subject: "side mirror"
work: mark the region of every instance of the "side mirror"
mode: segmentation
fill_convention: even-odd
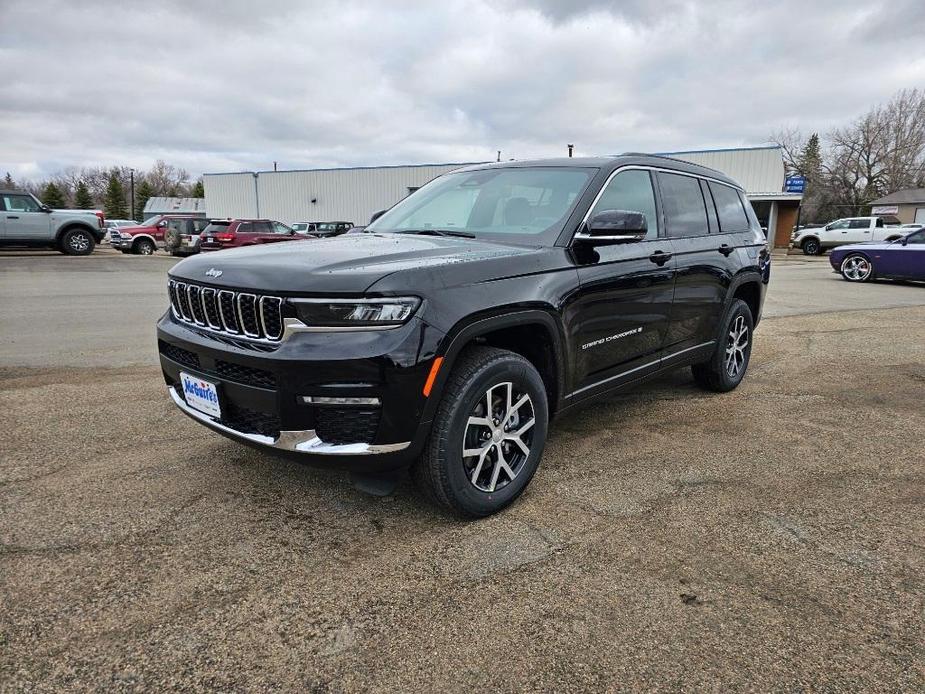
[[[902,246],[906,246],[908,241],[908,236],[906,236],[901,238],[901,244]]]
[[[45,204],[44,204],[39,208],[41,212],[48,213],[49,213],[53,212],[52,208],[49,206]]]
[[[370,220],[370,224],[374,222],[388,211],[384,209],[376,212],[371,216]]]
[[[576,241],[594,245],[609,245],[642,241],[647,233],[647,223],[645,215],[641,212],[624,210],[604,210],[591,217],[583,227],[575,236]]]

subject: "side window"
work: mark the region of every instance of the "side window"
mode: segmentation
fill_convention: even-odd
[[[749,230],[748,218],[740,197],[737,191],[731,187],[721,184],[710,182],[709,187],[716,205],[717,212],[719,217],[719,226],[723,233],[729,233]]]
[[[239,233],[252,233],[254,230],[254,225],[249,222],[244,222],[238,225],[236,232]]]
[[[273,228],[270,222],[262,221],[264,222],[254,222],[254,231],[261,234],[269,234],[274,232]]]
[[[613,177],[592,210],[590,216],[605,210],[624,210],[644,213],[647,223],[647,230],[646,239],[654,239],[658,237],[659,224],[652,182],[650,172],[642,170],[630,170],[619,173]]]
[[[919,231],[908,236],[906,241],[907,245],[925,245],[925,231]]]
[[[37,212],[39,209],[38,205],[32,197],[25,195],[3,195],[6,211],[25,212]]]
[[[880,228],[884,227],[884,222],[882,218],[877,218],[876,221],[876,228]]]
[[[703,195],[697,178],[682,175],[659,173],[659,180],[663,204],[667,221],[668,237],[684,237],[704,235],[708,233],[708,225]]]
[[[839,220],[832,223],[826,227],[826,229],[833,230],[839,230],[849,228],[850,220]]]
[[[198,234],[202,232],[209,224],[209,220],[205,219],[193,219],[192,221],[194,233]]]
[[[855,220],[851,220],[849,226],[850,229],[865,229],[869,228],[869,220],[861,219],[857,219]]]

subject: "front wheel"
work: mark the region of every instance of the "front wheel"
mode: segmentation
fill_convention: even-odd
[[[859,254],[853,254],[846,257],[843,261],[840,267],[840,272],[845,280],[853,282],[864,282],[871,278],[873,274],[873,266],[869,259],[863,255]]]
[[[708,361],[692,366],[692,373],[697,384],[703,388],[717,392],[727,392],[737,387],[744,377],[750,359],[754,323],[750,307],[742,300],[734,300],[724,318],[721,337],[712,356]]]
[[[153,255],[156,249],[154,243],[148,239],[142,239],[135,243],[133,249],[135,254],[144,255]]]
[[[64,234],[61,240],[61,248],[64,253],[70,255],[89,255],[93,250],[95,246],[95,241],[89,232],[82,229],[72,229]]]
[[[822,250],[821,243],[818,239],[810,238],[803,242],[802,246],[802,250],[805,255],[809,255],[811,256],[820,254]]]
[[[457,514],[466,517],[484,517],[500,511],[521,494],[537,469],[545,444],[548,420],[548,406],[545,388],[539,373],[527,359],[513,352],[487,347],[471,347],[460,356],[445,386],[425,451],[412,470],[419,485],[437,501]]]

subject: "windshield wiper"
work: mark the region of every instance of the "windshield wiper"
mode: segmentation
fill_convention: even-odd
[[[468,232],[454,230],[436,229],[426,228],[424,229],[413,229],[397,231],[397,233],[424,235],[439,236],[447,236],[476,239],[476,235]]]

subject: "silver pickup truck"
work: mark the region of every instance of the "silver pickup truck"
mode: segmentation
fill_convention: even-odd
[[[69,255],[89,255],[106,234],[102,217],[92,211],[82,212],[66,212],[53,210],[28,193],[10,190],[0,190],[0,247],[39,247],[52,248]]]

